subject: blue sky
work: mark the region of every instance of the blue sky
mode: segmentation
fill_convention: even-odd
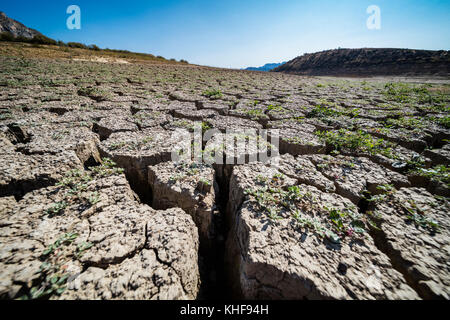
[[[196,0],[186,1],[164,0],[124,0],[94,1],[90,0],[26,1],[1,1],[0,10],[9,16],[57,40],[81,42],[111,48],[150,53],[168,58],[185,59],[192,63],[214,66],[239,68],[289,60],[301,54],[342,47],[348,48],[369,47],[391,47],[425,49],[450,49],[450,0],[275,0],[271,1],[259,0]],[[66,26],[66,8],[73,3],[81,8],[81,30],[68,30]],[[369,5],[378,5],[381,10],[381,30],[369,30],[366,26],[367,15],[366,10]]]

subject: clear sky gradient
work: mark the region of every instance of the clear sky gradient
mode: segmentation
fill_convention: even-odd
[[[168,58],[184,59],[197,64],[233,68],[239,68],[289,60],[301,54],[336,48],[387,47],[446,50],[450,50],[450,0],[269,0],[195,0],[187,1],[165,0],[111,0],[107,1],[79,0],[38,1],[2,0],[0,7],[8,16],[57,40],[81,42],[87,44],[96,44],[102,48],[111,48],[150,53]],[[81,30],[68,30],[66,26],[66,8],[73,3],[81,8]],[[369,5],[378,5],[381,10],[381,30],[369,30],[366,26],[367,15],[366,10]]]

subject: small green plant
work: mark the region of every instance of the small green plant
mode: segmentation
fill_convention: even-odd
[[[183,174],[175,174],[177,175],[173,175],[169,177],[169,181],[173,183],[180,180],[184,179],[187,176]]]
[[[315,166],[320,170],[329,168],[329,163],[319,163]]]
[[[195,124],[190,121],[189,121],[185,119],[179,119],[179,120],[172,122],[172,125],[176,127],[185,128],[191,131],[193,131],[195,127]]]
[[[405,161],[407,162],[397,162],[392,165],[394,167],[398,167],[402,168],[402,164],[404,168],[406,170],[412,171],[416,171],[420,169],[425,167],[425,159],[419,155],[414,155],[409,159]]]
[[[396,190],[394,186],[390,184],[383,184],[378,186],[377,185],[375,195],[373,195],[367,191],[363,192],[362,193],[362,197],[367,201],[373,203],[378,203],[384,201],[391,195],[396,192]]]
[[[288,187],[288,192],[286,198],[289,200],[294,200],[292,201],[299,200],[305,195],[302,194],[300,186],[294,185],[296,186],[292,186]]]
[[[213,90],[207,90],[203,91],[202,95],[211,99],[218,99],[222,97],[223,95],[220,90],[216,89],[211,89]]]
[[[255,181],[256,183],[261,185],[265,185],[266,183],[269,179],[268,177],[261,175],[257,175]]]
[[[437,118],[436,117],[435,121],[442,126],[448,129],[450,129],[450,116],[443,116],[445,117]]]
[[[280,173],[275,173],[272,178],[272,180],[282,180],[286,178],[286,176],[284,174]]]
[[[142,144],[144,145],[149,143],[153,141],[153,137],[148,136],[144,138],[141,142],[141,144]]]
[[[432,232],[438,232],[440,228],[439,223],[436,221],[428,218],[422,214],[417,213],[410,211],[412,213],[409,215],[407,215],[407,219],[410,221],[414,222],[415,225],[422,228],[430,230]]]
[[[42,254],[41,259],[42,263],[39,270],[40,274],[38,279],[28,293],[21,297],[21,299],[47,299],[54,295],[60,295],[65,291],[67,281],[69,277],[66,267],[67,267],[66,263],[70,260],[71,257],[80,258],[86,250],[90,249],[94,244],[87,242],[80,242],[75,248],[72,243],[78,238],[78,233],[65,233],[49,246],[46,249]]]
[[[90,249],[93,245],[93,243],[89,242],[87,242],[83,241],[77,245],[76,253],[75,254],[77,258],[81,258],[86,251]]]
[[[121,149],[125,146],[126,146],[126,142],[115,142],[117,143],[113,143],[110,145],[110,149],[112,150],[116,150]]]
[[[381,184],[376,187],[377,190],[384,194],[391,194],[394,190],[395,192],[395,187],[391,184]]]
[[[199,174],[199,169],[195,168],[192,168],[188,170],[187,173],[188,176],[195,176]]]
[[[388,118],[385,122],[385,127],[388,128],[397,128],[416,129],[422,129],[427,126],[425,122],[419,118],[409,117],[400,117],[396,119],[392,118]]]
[[[303,145],[309,143],[303,138],[298,136],[294,136],[292,137],[282,138],[282,140],[283,140],[290,143],[294,144]]]
[[[91,205],[93,205],[97,204],[100,200],[99,198],[100,198],[99,194],[96,190],[96,192],[91,193],[89,196],[88,200]]]
[[[61,214],[68,205],[69,204],[65,201],[61,201],[54,204],[49,208],[45,211],[45,214],[51,217]]]
[[[358,216],[349,212],[334,208],[326,208],[329,213],[329,218],[331,221],[335,232],[340,235],[344,236],[346,235],[351,236],[355,233],[365,233],[366,229],[364,221],[362,220],[363,216]]]
[[[409,171],[410,175],[411,174],[417,175],[429,178],[430,180],[439,181],[447,185],[447,187],[450,187],[450,166],[442,165],[438,165],[431,168],[425,169],[427,168],[419,167]]]
[[[338,116],[342,113],[338,111],[337,111],[331,106],[327,104],[319,104],[321,105],[316,105],[308,114],[309,119],[310,118],[318,118],[333,117]]]
[[[281,218],[287,217],[295,220],[299,227],[309,229],[321,238],[326,237],[331,241],[337,243],[347,237],[353,238],[362,236],[366,229],[365,221],[367,217],[356,212],[356,208],[351,206],[344,209],[330,208],[323,206],[309,190],[299,185],[283,186],[284,181],[281,177],[275,177],[275,175],[271,178],[260,175],[254,179],[258,186],[254,189],[248,189],[244,191],[254,202],[255,206],[274,223]]]
[[[341,239],[338,235],[323,225],[318,219],[309,217],[309,216],[302,214],[300,210],[294,210],[293,217],[297,223],[300,228],[304,229],[308,229],[312,231],[322,238],[327,238],[331,241],[335,243],[339,243]]]
[[[282,106],[278,105],[274,105],[270,104],[272,105],[267,106],[266,110],[270,112],[273,112],[282,113],[286,111]]]
[[[92,206],[100,201],[100,196],[98,191],[92,192],[88,195],[83,194],[89,187],[89,183],[95,179],[123,173],[123,169],[114,167],[116,164],[111,160],[107,158],[104,158],[101,165],[92,167],[87,171],[83,171],[76,169],[69,171],[61,181],[59,181],[56,185],[66,191],[64,196],[64,200],[56,203],[46,210],[44,214],[50,217],[60,214],[71,204],[77,202],[88,203]]]
[[[344,129],[341,129],[336,131],[316,131],[315,133],[318,137],[334,150],[339,151],[343,149],[349,149],[364,153],[375,154],[381,154],[392,159],[396,159],[396,157],[393,153],[393,149],[394,145],[390,142],[383,139],[374,137],[368,133],[366,133],[361,130],[355,132]]]
[[[212,128],[210,124],[208,122],[202,121],[201,125],[202,127],[202,134],[204,134],[204,133]]]
[[[81,96],[85,96],[97,101],[98,102],[105,101],[112,96],[111,95],[110,93],[102,89],[94,87],[83,87],[85,88],[80,88],[77,93]]]
[[[12,114],[8,112],[6,113],[4,113],[0,114],[0,120],[12,119],[14,118]]]
[[[375,230],[380,230],[380,228],[378,224],[379,221],[381,221],[382,217],[380,213],[376,211],[375,212],[370,210],[366,211],[367,218],[367,222],[370,227]]]
[[[248,116],[252,119],[254,120],[263,119],[268,119],[268,116],[260,109],[240,109],[235,111]]]
[[[200,178],[199,181],[200,183],[206,186],[210,186],[211,184],[212,183],[204,178]]]
[[[268,216],[270,220],[270,221],[275,222],[278,220],[284,219],[276,213],[273,209],[272,207],[271,209],[273,210],[269,210],[271,211],[268,215]]]
[[[428,89],[426,85],[420,85],[420,86],[403,83],[387,83],[384,89],[385,89],[384,93],[387,98],[393,101],[401,103],[409,103],[426,104],[434,106],[445,105],[445,94],[434,94]]]
[[[92,167],[91,170],[95,176],[103,177],[120,174],[124,172],[124,169],[116,167],[116,163],[110,159],[108,158],[104,158],[102,159],[102,163],[100,166]]]
[[[353,109],[343,111],[340,113],[351,118],[357,118],[359,115],[361,111],[361,109],[359,108],[351,108]]]
[[[62,245],[68,245],[72,243],[78,236],[78,234],[76,233],[65,233],[64,235],[59,238],[52,244],[43,252],[43,256],[47,256],[51,254]]]
[[[58,269],[52,265],[48,264],[42,264],[40,270],[42,274],[47,274],[44,279],[40,287],[36,286],[31,288],[28,296],[21,297],[24,299],[41,299],[46,298],[54,294],[61,295],[65,290],[65,285],[68,279],[68,275],[60,274]]]
[[[55,140],[60,140],[64,138],[64,134],[59,132],[58,133],[54,133],[52,136],[52,139]]]
[[[410,201],[400,203],[400,205],[407,213],[406,217],[408,221],[412,221],[417,227],[421,227],[433,233],[440,231],[440,227],[438,222],[426,216],[426,212],[418,206],[414,200],[408,200]]]
[[[57,186],[60,186],[64,188],[68,188],[68,195],[79,195],[83,191],[87,189],[89,183],[94,178],[88,173],[83,173],[79,170],[75,169],[68,172],[64,178],[59,182],[58,181]]]

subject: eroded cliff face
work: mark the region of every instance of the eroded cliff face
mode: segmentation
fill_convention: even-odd
[[[280,72],[304,75],[341,76],[424,76],[429,75],[447,77],[450,75],[450,55],[448,51],[433,51],[425,50],[378,48],[365,48],[361,49],[345,49],[329,50],[300,56],[271,71],[276,72]]]

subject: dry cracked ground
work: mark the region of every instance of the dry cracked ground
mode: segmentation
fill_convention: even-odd
[[[118,64],[56,59],[21,58],[4,54],[0,59],[0,297],[8,299],[205,299],[223,296],[250,299],[450,299],[450,275],[449,164],[450,156],[450,85],[444,82],[402,83],[384,79],[321,78],[209,68],[187,65]],[[230,129],[267,129],[269,137],[279,129],[279,155],[266,162],[242,163],[259,153],[250,147],[235,153],[235,146],[222,143],[221,137]],[[213,164],[190,161],[173,162],[171,156],[180,129],[192,130],[199,122],[203,131],[218,129],[210,141],[197,146],[206,155],[218,155],[235,161],[227,164]],[[236,135],[246,141],[266,141],[270,150],[276,150],[269,139],[246,133]]]

